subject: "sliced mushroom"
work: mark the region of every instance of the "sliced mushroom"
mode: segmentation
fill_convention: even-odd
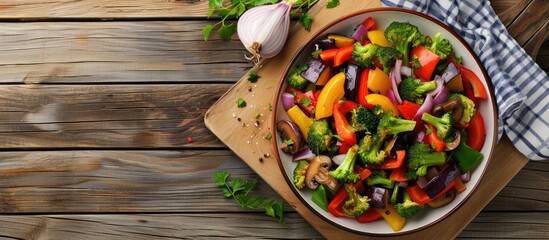
[[[437,105],[433,108],[433,114],[438,116],[442,115],[447,112],[452,112],[454,122],[458,122],[461,118],[463,114],[463,110],[460,99],[456,97],[453,98],[447,101]]]
[[[288,120],[281,120],[277,122],[277,130],[280,136],[283,140],[280,148],[284,152],[292,155],[298,152],[302,145],[302,136],[297,125],[292,122]]]
[[[317,156],[311,160],[309,166],[305,175],[305,183],[307,187],[314,190],[321,184],[324,185],[334,191],[335,191],[339,188],[339,184],[329,173],[329,169],[331,166],[331,160],[329,157],[320,155],[322,156]]]
[[[432,208],[438,208],[446,205],[453,201],[456,195],[456,193],[455,189],[453,189],[447,192],[443,195],[435,199],[426,204]]]
[[[454,131],[454,137],[452,141],[450,142],[446,142],[446,144],[443,150],[444,151],[449,151],[453,150],[458,147],[461,141],[461,135],[459,131]]]

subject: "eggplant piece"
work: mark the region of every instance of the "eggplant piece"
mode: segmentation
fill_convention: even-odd
[[[345,92],[345,98],[349,100],[355,101],[359,100],[357,98],[358,86],[359,88],[360,74],[361,74],[359,66],[358,66],[354,64],[348,63],[344,69],[343,70],[346,79],[345,82],[344,86]]]
[[[331,38],[325,38],[317,41],[317,43],[321,49],[325,50],[337,48],[336,44],[335,43],[335,39]]]
[[[301,72],[301,76],[305,78],[307,80],[313,83],[317,82],[321,74],[324,70],[326,67],[322,62],[322,61],[317,59],[311,58],[306,62],[307,68],[305,71]]]
[[[441,192],[450,184],[454,181],[455,178],[460,176],[460,171],[456,163],[452,163],[447,167],[443,170],[436,176],[429,181],[423,188],[423,189],[430,198],[434,198],[436,196]]]
[[[389,143],[386,148],[389,154],[388,156],[395,158],[396,156],[396,151],[401,150],[405,150],[408,146],[409,141],[410,143],[413,136],[413,132],[402,132],[398,134],[389,142]]]
[[[368,187],[370,188],[366,188],[364,196],[365,195],[366,196],[370,199],[369,203],[371,207],[383,209],[385,208],[388,201],[388,192],[386,189],[379,187]]]
[[[458,69],[455,65],[454,63],[449,63],[445,70],[444,71],[441,75],[441,78],[444,79],[444,83],[446,84],[452,80],[455,77],[460,74],[459,70]]]

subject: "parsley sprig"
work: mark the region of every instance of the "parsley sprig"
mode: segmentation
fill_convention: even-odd
[[[231,181],[227,181],[231,173],[225,172],[216,172],[214,176],[217,186],[221,188],[225,197],[228,198],[233,198],[242,208],[263,209],[266,215],[270,216],[280,223],[284,225],[283,218],[283,202],[272,199],[257,197],[250,197],[248,195],[255,187],[259,181],[257,179],[245,180],[239,178],[235,178]]]

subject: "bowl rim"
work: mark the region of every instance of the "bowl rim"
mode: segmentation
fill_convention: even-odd
[[[275,115],[271,119],[271,134],[277,137],[276,125],[279,105],[278,103],[279,97],[283,90],[284,82],[285,78],[290,70],[292,65],[305,49],[308,46],[318,37],[322,34],[326,34],[326,30],[347,19],[358,15],[375,12],[402,12],[408,14],[415,15],[428,20],[436,24],[445,29],[455,37],[466,49],[472,56],[476,63],[479,67],[486,82],[492,106],[494,117],[493,127],[495,125],[494,133],[491,139],[492,143],[492,147],[488,150],[488,156],[485,156],[486,160],[486,165],[480,173],[479,180],[472,186],[473,188],[465,198],[449,211],[440,217],[433,221],[420,227],[410,230],[391,233],[375,233],[359,231],[348,227],[329,219],[315,210],[299,192],[293,185],[283,166],[276,141],[272,142],[275,151],[274,152],[278,165],[284,177],[284,181],[291,186],[288,186],[301,202],[304,205],[314,214],[326,222],[343,230],[362,235],[379,236],[384,237],[395,236],[399,236],[423,230],[444,220],[456,211],[474,195],[489,166],[497,143],[498,129],[498,110],[495,98],[494,88],[485,68],[474,51],[462,37],[444,23],[437,19],[424,13],[408,9],[392,7],[378,7],[374,8],[363,9],[340,17],[328,23],[311,36],[305,43],[300,46],[298,51],[292,56],[279,81],[274,100],[273,109]],[[488,135],[486,141],[490,141]]]

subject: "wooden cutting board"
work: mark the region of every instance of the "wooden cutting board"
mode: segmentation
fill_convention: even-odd
[[[315,18],[309,33],[300,26],[293,26],[285,47],[275,58],[264,61],[261,68],[254,68],[249,71],[257,71],[261,77],[257,83],[250,83],[247,79],[249,73],[241,78],[236,84],[213,105],[205,115],[205,124],[213,133],[245,162],[266,182],[315,228],[328,239],[346,239],[354,237],[365,236],[343,230],[325,221],[313,213],[300,201],[287,184],[274,156],[275,149],[271,141],[265,138],[271,131],[273,127],[271,121],[274,115],[270,108],[275,102],[275,94],[284,69],[301,46],[326,24],[342,16],[362,9],[381,7],[380,1],[349,0],[343,1],[335,8],[330,9],[324,8],[328,0],[321,0],[309,11]],[[526,158],[513,147],[508,139],[505,137],[497,146],[495,153],[481,182],[476,190],[461,208],[445,219],[423,230],[400,236],[389,237],[395,239],[454,239],[482,209],[516,174],[527,162]],[[244,99],[247,103],[245,108],[237,108],[236,101],[240,98]],[[367,236],[372,239],[388,239],[388,237]]]

